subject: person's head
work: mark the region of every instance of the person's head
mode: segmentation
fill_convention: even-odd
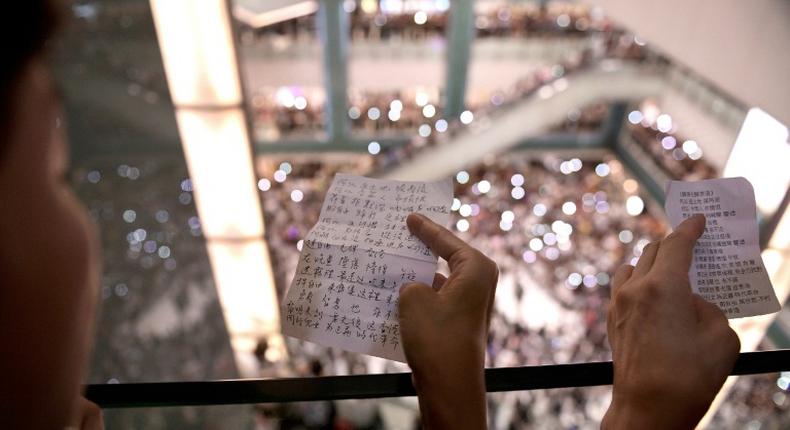
[[[23,2],[15,2],[0,20],[0,35],[5,42],[3,51],[4,61],[0,69],[0,197],[0,284],[4,288],[21,288],[44,281],[46,273],[55,274],[63,288],[84,288],[89,284],[95,288],[97,269],[94,265],[93,232],[84,210],[74,197],[65,179],[67,152],[64,130],[59,126],[61,113],[59,98],[47,60],[46,43],[59,26],[62,17],[61,6],[57,1],[28,0]]]

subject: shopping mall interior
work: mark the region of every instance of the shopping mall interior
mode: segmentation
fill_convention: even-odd
[[[104,254],[100,306],[88,383],[103,384],[347,375],[409,371],[405,364],[301,341],[281,334],[279,304],[293,277],[304,238],[316,222],[328,186],[337,172],[404,180],[453,179],[454,198],[449,229],[496,261],[501,270],[487,348],[488,367],[530,366],[612,360],[605,332],[612,276],[619,265],[636,262],[647,244],[671,231],[663,208],[666,181],[744,176],[755,186],[763,261],[781,304],[790,292],[790,237],[789,186],[790,56],[783,54],[790,39],[790,2],[779,0],[701,2],[600,0],[206,0],[75,0],[70,7],[69,25],[55,47],[54,69],[63,94],[71,153],[70,181],[99,229]],[[414,397],[273,404],[115,409],[104,410],[107,429],[413,429],[420,413]],[[489,393],[489,424],[491,429],[597,429],[611,399],[611,386]],[[781,429],[790,427],[790,372],[731,377],[701,428]],[[786,306],[778,314],[730,320],[746,352],[790,348],[790,311]]]

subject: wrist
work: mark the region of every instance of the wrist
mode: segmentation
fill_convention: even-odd
[[[617,401],[613,400],[602,421],[601,426],[602,430],[626,429],[637,428],[641,430],[664,429],[671,428],[681,430],[686,429],[693,430],[703,414],[690,414],[686,411],[677,410],[670,406],[657,401],[650,404],[631,401]]]

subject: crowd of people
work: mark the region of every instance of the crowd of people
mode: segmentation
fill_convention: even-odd
[[[667,230],[664,222],[643,208],[626,208],[628,198],[640,198],[638,185],[626,175],[617,160],[563,160],[552,156],[534,159],[526,155],[511,154],[458,173],[455,179],[455,202],[453,206],[452,230],[496,261],[501,271],[488,348],[488,365],[497,367],[606,360],[611,357],[606,343],[605,318],[611,277],[616,267],[637,258],[648,241],[662,237]],[[278,289],[282,295],[295,271],[300,244],[318,217],[325,191],[336,171],[363,173],[370,167],[364,162],[348,162],[338,165],[311,163],[271,167],[291,171],[283,183],[270,180],[271,187],[261,192]],[[572,395],[543,391],[492,395],[490,406],[492,428],[549,428],[564,427],[591,428],[596,426],[608,404],[607,388],[574,390]],[[378,359],[335,351],[289,338],[289,355],[297,358],[297,368],[280,368],[278,376],[303,375],[310,369],[309,363],[320,363],[320,367],[331,374],[360,373],[375,371],[401,369],[395,364],[382,365]],[[295,189],[301,191],[304,198],[297,202],[290,197]],[[277,368],[274,363],[265,363],[265,368]]]
[[[96,335],[88,382],[100,384],[151,381],[187,381],[234,378],[238,376],[213,277],[193,197],[193,189],[183,157],[175,155],[158,157],[126,157],[119,163],[115,157],[101,157],[85,160],[74,166],[69,176],[75,190],[99,228],[103,252],[100,313],[96,325]],[[191,423],[225,423],[230,428],[244,422],[244,406],[235,408],[163,409],[155,413],[138,414],[131,410],[118,410],[104,414],[109,428],[190,428]]]
[[[488,347],[489,366],[535,365],[609,359],[604,318],[613,268],[638,258],[643,245],[666,234],[666,226],[639,197],[640,188],[615,159],[583,160],[518,155],[489,160],[456,175],[452,230],[499,262],[502,273]],[[137,158],[122,155],[79,161],[70,179],[100,229],[104,251],[101,307],[89,383],[222,379],[235,377],[234,363],[211,273],[186,167],[181,157]],[[415,90],[392,93],[361,92],[349,94],[349,117],[354,130],[374,133],[407,130],[411,136],[425,123],[431,132],[396,150],[341,163],[308,162],[287,165],[287,178],[282,184],[270,176],[280,163],[261,175],[269,183],[261,193],[278,292],[281,297],[295,270],[299,244],[317,219],[325,191],[337,171],[364,174],[403,161],[425,145],[441,144],[468,124],[443,120],[438,90],[426,91],[424,98]],[[492,428],[596,428],[609,400],[609,388],[582,388],[491,394],[489,408]],[[152,22],[139,19],[132,1],[127,6],[77,9],[91,42],[80,46],[81,70],[89,68],[87,59],[123,78],[128,95],[155,104],[168,98],[162,67],[147,67],[105,36],[107,26],[154,34]],[[644,45],[631,35],[611,30],[611,25],[585,9],[552,7],[510,6],[477,14],[477,37],[514,37],[606,31],[604,53],[617,58],[642,58]],[[267,361],[263,339],[259,347],[262,376],[284,377],[405,371],[403,364],[325,348],[287,338],[288,360]],[[357,401],[258,407],[255,420],[259,428],[322,428],[328,421],[343,429],[384,428],[384,415],[379,401]],[[715,425],[754,429],[779,428],[790,419],[790,401],[773,376],[741,378],[713,421]],[[437,38],[445,35],[446,13],[428,13],[423,24],[415,22],[415,13],[366,13],[361,2],[348,3],[352,39]],[[245,427],[243,407],[222,408],[160,409],[156,413],[136,414],[132,411],[107,411],[108,426],[194,428],[213,422],[222,427]],[[288,129],[320,134],[325,122],[322,97],[292,91],[289,104],[278,102],[276,90],[252,101],[256,114],[282,136]],[[640,123],[628,125],[629,133],[675,178],[705,178],[717,175],[712,168],[683,148],[684,139]],[[566,63],[549,66],[469,107],[476,120],[561,80],[596,57],[585,54]],[[605,105],[595,105],[570,114],[560,130],[592,131],[605,115]],[[314,15],[277,25],[277,34],[288,37],[315,38]],[[389,118],[395,100],[401,101],[397,122]],[[303,191],[303,200],[292,200],[293,189]],[[430,118],[425,115],[427,104],[435,109]]]
[[[677,180],[698,180],[714,178],[720,175],[716,168],[707,162],[704,158],[702,150],[696,142],[690,139],[685,139],[678,135],[668,128],[661,130],[656,122],[648,120],[640,111],[632,111],[627,126],[628,133],[644,152],[650,156],[657,166],[663,170],[670,178]],[[662,114],[666,119],[668,115]]]

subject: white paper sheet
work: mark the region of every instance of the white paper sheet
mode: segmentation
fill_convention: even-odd
[[[730,319],[778,312],[780,307],[762,260],[759,245],[756,207],[753,186],[744,178],[738,177],[691,182],[670,181],[667,187],[665,206],[671,225],[674,229],[685,219],[699,213],[705,214],[707,220],[705,232],[694,247],[694,257],[689,273],[690,281],[693,291],[709,301],[718,305]]]
[[[409,213],[419,212],[441,225],[448,224],[452,198],[452,184],[450,180],[434,182],[409,182],[375,179],[337,173],[326,195],[318,221],[305,239],[296,272],[282,305],[282,325],[284,334],[323,345],[400,361],[406,361],[401,344],[398,311],[399,288],[404,284],[413,281],[431,284],[436,270],[437,259],[424,244],[408,231],[405,220]]]

